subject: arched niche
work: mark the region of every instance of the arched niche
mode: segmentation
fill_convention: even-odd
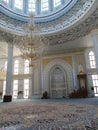
[[[73,76],[72,69],[71,65],[66,62],[67,61],[61,60],[54,60],[50,62],[46,65],[46,66],[43,71],[43,75],[42,84],[43,82],[42,87],[42,92],[47,91],[48,92],[50,97],[51,97],[51,86],[52,84],[51,83],[52,79],[51,81],[51,76],[53,73],[53,71],[54,73],[57,66],[61,71],[64,77],[65,85],[64,83],[66,90],[65,95],[62,95],[68,97],[69,95],[73,90]]]
[[[67,79],[65,70],[60,66],[56,65],[54,65],[50,71],[50,91],[49,91],[51,99],[52,98],[59,98],[66,97],[67,93],[67,85],[68,87],[67,83]]]

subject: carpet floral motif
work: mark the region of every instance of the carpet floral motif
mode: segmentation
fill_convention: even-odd
[[[0,105],[0,130],[98,130],[98,105],[94,105],[85,103],[80,104],[82,103],[58,102],[51,102],[53,101],[48,102],[44,101],[46,102],[31,102],[11,103],[7,104],[7,103]]]

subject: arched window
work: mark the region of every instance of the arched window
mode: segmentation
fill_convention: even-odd
[[[27,74],[29,73],[29,60],[25,60],[24,65],[24,73]]]
[[[18,80],[14,80],[13,83],[13,98],[17,98],[18,94]]]
[[[98,75],[94,74],[96,75],[92,75],[92,78],[94,90],[95,96],[98,96]]]
[[[90,53],[89,51],[89,56],[90,68],[96,68],[95,56],[93,51],[91,51]]]
[[[28,0],[28,11],[31,12],[35,12],[36,8],[36,0]]]
[[[22,10],[23,8],[23,0],[15,0],[14,3],[15,1],[14,6],[15,8],[20,9]]]
[[[29,94],[29,79],[25,79],[24,82],[24,98],[28,98]]]
[[[14,63],[14,74],[18,74],[19,70],[19,61],[17,59]]]
[[[5,61],[5,63],[4,68],[6,72],[7,69],[7,61]]]
[[[3,97],[5,95],[6,91],[6,81],[4,81],[3,84]]]
[[[61,0],[54,0],[54,7],[56,7],[60,5],[61,5]]]
[[[9,0],[3,0],[4,2],[9,3]]]
[[[41,11],[48,11],[49,9],[49,1],[47,0],[41,0]]]

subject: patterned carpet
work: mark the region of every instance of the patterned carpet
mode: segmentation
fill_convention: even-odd
[[[47,99],[49,100],[42,100],[44,99],[37,101],[27,100],[29,101],[23,101],[8,103],[0,103],[0,130],[98,130],[98,104],[90,103],[89,101],[84,102],[80,100],[70,100],[72,99],[66,100],[52,100],[54,101]]]

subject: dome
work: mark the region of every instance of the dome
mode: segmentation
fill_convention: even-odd
[[[16,34],[20,35],[23,34],[23,25],[27,22],[29,21],[29,16],[30,12],[33,12],[34,14],[34,21],[40,28],[40,34],[45,36],[48,37],[49,40],[51,45],[56,44],[60,44],[69,41],[71,41],[77,38],[82,37],[86,35],[97,26],[98,22],[96,18],[96,21],[95,19],[97,16],[97,14],[98,0],[35,0],[35,2],[34,4],[34,0],[1,0],[0,3],[0,12],[0,30],[2,35],[1,38],[4,36],[5,38],[5,33],[4,35],[5,31],[10,37],[11,40],[12,34]],[[94,20],[94,25],[93,23]]]
[[[44,22],[53,20],[61,16],[66,13],[74,6],[77,1],[78,0],[1,0],[2,8],[1,6],[1,11],[6,14],[16,19],[24,21],[28,21],[28,17],[29,13],[33,12],[35,16],[35,22]]]

